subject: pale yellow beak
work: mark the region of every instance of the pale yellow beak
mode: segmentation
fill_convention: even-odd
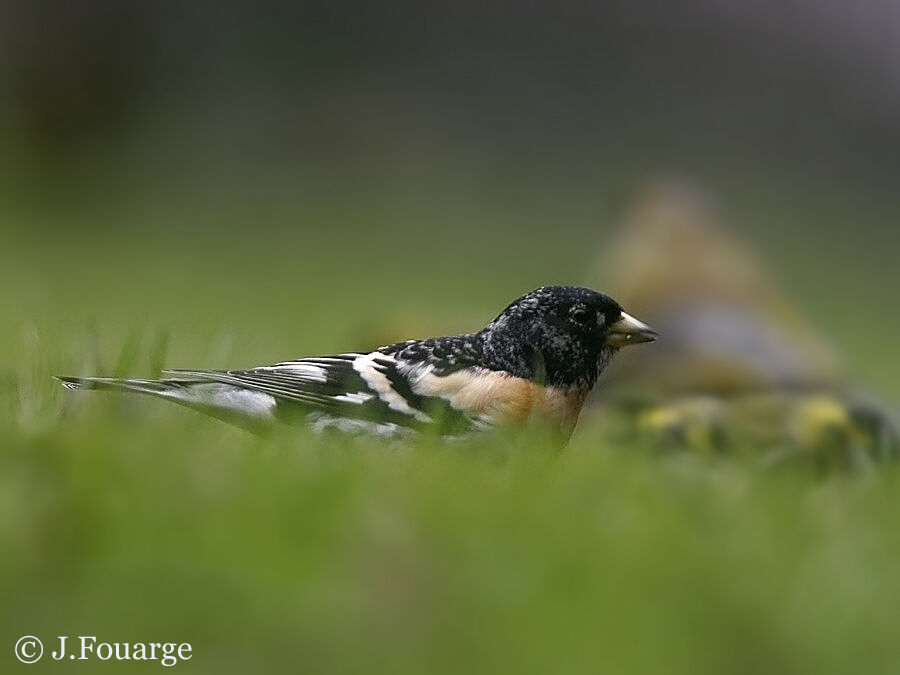
[[[634,344],[649,342],[656,340],[658,336],[657,332],[648,325],[622,311],[621,318],[609,326],[606,339],[606,344],[615,347],[622,347]]]

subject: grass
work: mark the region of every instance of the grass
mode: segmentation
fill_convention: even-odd
[[[106,639],[190,641],[196,658],[185,669],[201,672],[240,672],[298,667],[314,672],[557,672],[803,672],[892,671],[899,663],[892,631],[897,615],[900,498],[893,471],[867,479],[819,479],[805,472],[763,473],[726,459],[713,464],[684,456],[665,459],[596,444],[601,431],[585,428],[562,457],[534,443],[498,449],[490,440],[474,447],[387,448],[370,442],[297,436],[265,441],[177,410],[144,413],[102,402],[66,425],[27,434],[6,431],[0,469],[3,635],[30,632],[39,636],[94,634]]]
[[[0,345],[9,356],[0,392],[0,635],[7,665],[17,636],[95,635],[103,641],[190,641],[195,657],[175,668],[187,672],[480,672],[801,673],[891,672],[900,668],[896,634],[900,588],[900,490],[894,469],[863,477],[819,477],[801,470],[766,471],[740,458],[661,457],[645,448],[618,446],[589,418],[561,456],[536,438],[513,445],[487,437],[471,445],[390,446],[360,439],[318,438],[296,431],[266,441],[163,402],[64,392],[49,377],[57,371],[149,374],[159,366],[245,365],[380,342],[385,334],[464,330],[485,320],[516,293],[541,283],[578,280],[571,267],[594,234],[563,226],[508,246],[512,222],[485,229],[492,212],[450,236],[413,235],[413,214],[379,213],[366,231],[347,234],[352,215],[329,213],[325,227],[307,227],[315,214],[303,211],[260,213],[257,218],[305,223],[303,229],[235,229],[252,208],[205,215],[206,226],[180,231],[183,209],[5,213],[18,230],[3,255],[1,296],[8,321]],[[854,299],[836,296],[828,316],[850,316]],[[876,336],[866,364],[872,370],[890,345]],[[52,223],[83,219],[79,234],[62,234]],[[96,661],[69,664],[68,672],[95,672]],[[467,275],[448,262],[464,253]],[[103,226],[122,218],[125,230]]]

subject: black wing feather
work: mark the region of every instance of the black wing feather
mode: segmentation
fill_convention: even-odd
[[[167,372],[182,378],[187,377],[201,381],[218,382],[268,394],[274,397],[278,403],[277,413],[291,415],[290,408],[300,406],[307,411],[318,410],[346,418],[393,423],[409,427],[420,428],[427,425],[413,416],[390,408],[353,367],[353,361],[362,354],[348,354],[329,357],[314,357],[244,370],[172,370]],[[390,379],[403,377],[397,372],[394,363],[388,361],[378,363]],[[319,368],[324,378],[293,370],[298,367],[310,366]],[[353,401],[337,397],[358,393],[370,396],[366,401]],[[414,402],[409,402],[412,407],[418,409]]]
[[[453,337],[446,346],[437,340],[404,343],[393,348],[384,348],[375,355],[353,353],[307,358],[243,370],[172,370],[167,372],[179,378],[186,378],[199,382],[217,382],[271,395],[277,402],[276,414],[288,416],[300,412],[318,411],[338,417],[393,424],[419,430],[432,429],[440,433],[458,434],[473,429],[473,421],[468,415],[451,407],[445,399],[415,394],[405,374],[398,367],[398,362],[408,365],[412,363],[427,364],[443,375],[465,367],[472,359],[460,337]],[[374,356],[369,362],[385,377],[396,395],[400,396],[418,415],[392,408],[354,367],[356,359]],[[368,395],[367,400],[353,399],[352,394]]]

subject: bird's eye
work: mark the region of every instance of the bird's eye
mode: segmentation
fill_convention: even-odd
[[[595,321],[595,314],[590,309],[583,307],[575,307],[570,312],[570,318],[575,323],[584,326],[591,324]]]

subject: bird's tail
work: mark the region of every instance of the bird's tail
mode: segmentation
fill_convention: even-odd
[[[55,376],[66,388],[73,390],[99,390],[140,393],[162,398],[205,413],[252,431],[258,432],[272,421],[276,402],[270,395],[215,381],[199,372],[182,377],[151,379]]]
[[[76,390],[104,390],[133,392],[154,395],[165,395],[184,387],[187,382],[175,380],[151,380],[147,379],[92,377],[55,376],[67,389]]]

